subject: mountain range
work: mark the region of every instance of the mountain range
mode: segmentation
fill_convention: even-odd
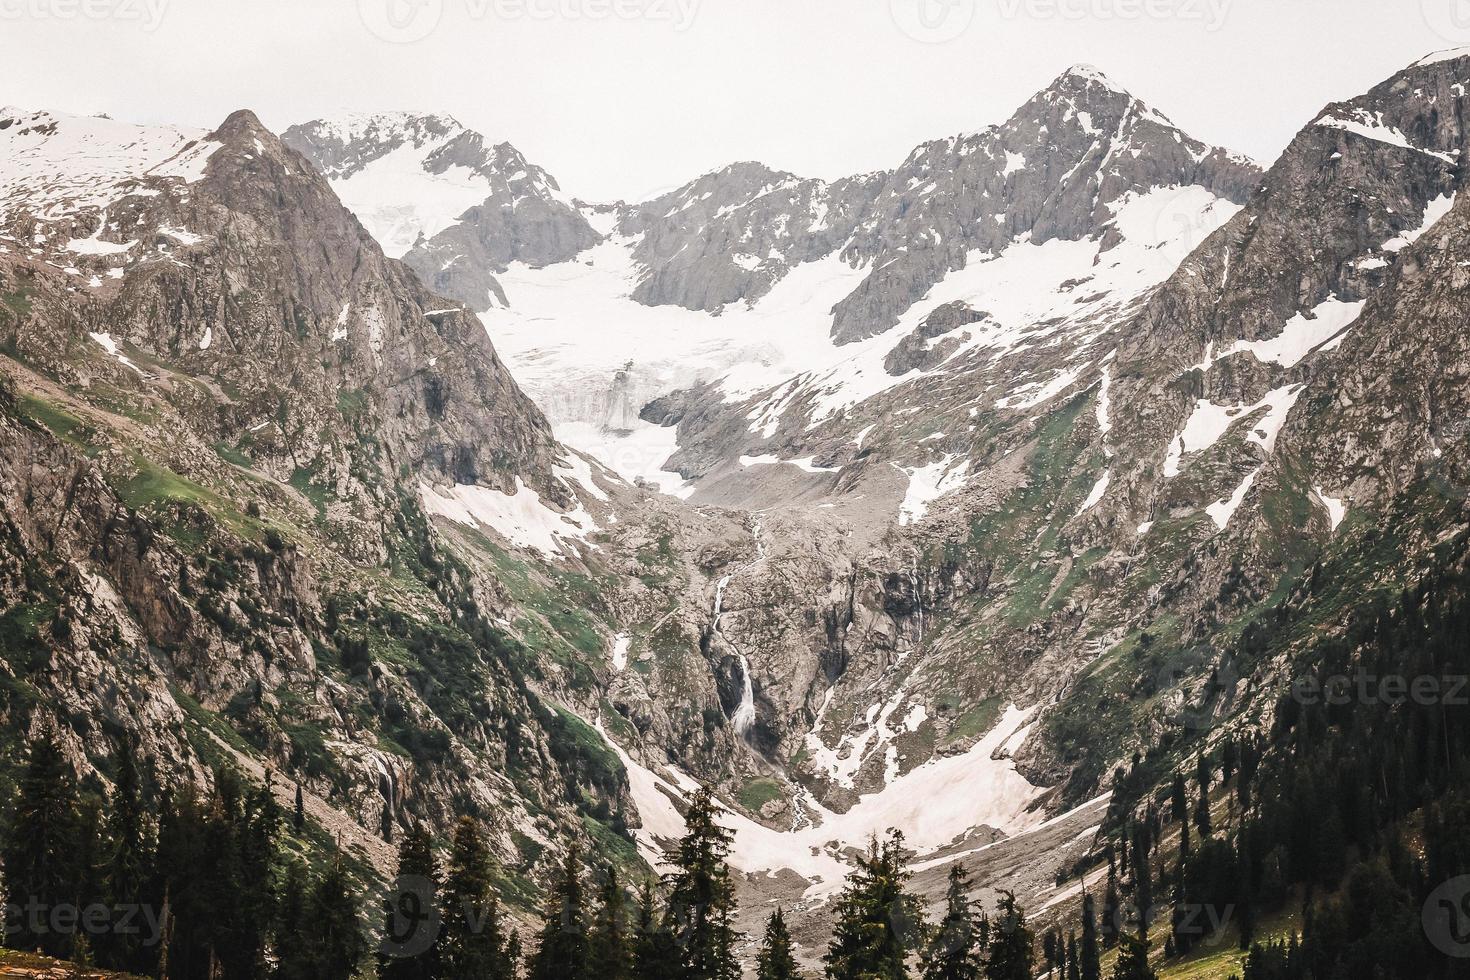
[[[358,114],[270,131],[245,109],[208,131],[0,108],[0,740],[14,748],[43,721],[56,726],[74,768],[105,785],[115,744],[132,744],[161,785],[207,785],[227,762],[288,800],[301,785],[312,827],[352,855],[364,883],[390,875],[393,841],[417,822],[445,835],[462,813],[485,820],[512,913],[527,916],[571,837],[636,876],[660,866],[697,783],[725,805],[744,908],[782,903],[808,963],[833,914],[831,898],[869,836],[903,828],[916,891],[933,903],[959,863],[987,899],[1007,888],[1042,918],[1072,915],[1129,819],[1197,755],[1271,732],[1312,638],[1345,633],[1355,611],[1465,564],[1470,480],[1469,201],[1459,197],[1469,145],[1470,49],[1432,56],[1314,115],[1270,168],[1196,140],[1091,67],[1071,67],[999,125],[922,144],[892,170],[825,181],[737,162],[645,202],[585,203],[524,156],[439,114]]]

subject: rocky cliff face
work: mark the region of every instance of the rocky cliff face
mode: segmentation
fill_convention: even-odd
[[[851,236],[882,183],[882,175],[857,176],[830,183],[773,171],[759,163],[736,163],[653,200],[623,209],[616,231],[638,240],[632,254],[645,273],[632,295],[636,301],[650,305],[674,305],[716,313],[730,303],[756,303],[795,266],[836,253]]]
[[[343,835],[369,866],[386,867],[396,829],[418,819],[443,827],[461,811],[496,814],[497,848],[517,875],[532,876],[542,848],[582,817],[621,827],[628,790],[591,729],[562,705],[580,701],[589,681],[524,650],[521,629],[588,642],[584,621],[532,600],[547,586],[513,558],[515,541],[457,556],[422,511],[452,494],[520,515],[551,523],[550,542],[585,541],[587,529],[561,517],[607,501],[582,461],[556,445],[541,414],[512,381],[474,316],[427,291],[410,269],[387,257],[314,169],[244,111],[209,133],[161,132],[37,112],[0,118],[0,163],[7,205],[0,234],[0,339],[7,377],[0,415],[6,668],[14,686],[3,710],[7,738],[49,716],[61,722],[79,767],[102,764],[117,739],[135,739],[164,775],[200,781],[225,760],[260,779],[271,770],[283,795],[301,781],[320,829]]]

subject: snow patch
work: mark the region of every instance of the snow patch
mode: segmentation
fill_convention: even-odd
[[[1312,489],[1317,500],[1327,512],[1331,529],[1334,533],[1345,517],[1347,508],[1345,501],[1340,498],[1335,498],[1326,494],[1322,487],[1316,486]]]
[[[425,483],[420,483],[420,497],[426,512],[469,526],[483,526],[498,533],[516,546],[532,549],[549,558],[562,558],[564,543],[571,541],[586,543],[589,534],[599,530],[592,519],[581,506],[566,513],[558,512],[544,503],[538,494],[516,476],[514,494],[476,485],[458,484],[445,493]]]
[[[963,486],[971,462],[967,459],[954,466],[956,455],[947,453],[942,459],[923,467],[906,468],[891,464],[909,477],[909,481],[905,496],[899,508],[899,522],[901,526],[917,523],[925,516],[930,505],[946,493]]]
[[[1228,499],[1219,500],[1207,507],[1206,511],[1219,530],[1225,530],[1231,518],[1243,502],[1247,494],[1253,485],[1260,472],[1259,467],[1248,475],[1236,489]]]

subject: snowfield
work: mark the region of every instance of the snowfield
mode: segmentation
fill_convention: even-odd
[[[480,314],[483,324],[512,373],[550,419],[558,437],[630,480],[641,479],[685,497],[695,489],[664,466],[677,445],[675,432],[629,416],[623,405],[639,406],[670,392],[706,385],[728,404],[757,397],[750,415],[750,445],[740,454],[757,461],[770,454],[763,447],[788,411],[805,410],[808,429],[872,397],[927,375],[956,371],[974,354],[996,359],[1040,345],[1054,344],[1085,324],[1105,324],[1170,275],[1196,244],[1235,214],[1239,207],[1196,186],[1156,189],[1118,202],[1112,223],[1124,239],[1106,252],[1096,240],[1032,242],[1024,235],[998,254],[972,253],[965,268],[950,273],[888,331],[856,343],[836,345],[831,340],[832,307],[858,287],[871,269],[831,256],[796,266],[754,305],[735,304],[717,315],[670,306],[647,307],[630,297],[644,273],[631,256],[636,238],[611,238],[570,261],[537,269],[518,263],[498,277],[510,305]],[[959,300],[991,316],[964,329],[968,335],[946,361],[931,370],[893,375],[884,360],[937,306]],[[1051,376],[1019,382],[996,403],[1016,411],[1034,408],[1070,390],[1084,377],[1090,364],[1080,361]],[[961,461],[948,468],[908,473],[913,485],[902,509],[906,521],[920,519],[935,496],[962,485]]]
[[[728,810],[720,822],[735,834],[729,861],[744,874],[772,874],[787,868],[811,882],[804,897],[821,900],[837,892],[851,867],[842,854],[849,848],[863,849],[870,837],[901,827],[918,860],[962,838],[975,829],[992,828],[1013,837],[1044,824],[1042,812],[1028,809],[1043,791],[1020,776],[1009,756],[1030,732],[1029,721],[1035,710],[1010,706],[989,733],[963,754],[933,759],[888,783],[882,790],[864,796],[846,813],[834,813],[805,797],[803,809],[815,824],[784,832],[771,829]],[[636,832],[641,854],[656,867],[664,864],[662,842],[674,841],[684,833],[684,823],[675,804],[698,788],[696,780],[668,765],[660,773],[638,763],[597,724],[597,728],[627,769],[631,792],[643,824]]]

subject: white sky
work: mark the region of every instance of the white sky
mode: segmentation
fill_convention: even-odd
[[[734,160],[754,159],[807,176],[831,177],[898,165],[916,143],[996,123],[1072,62],[1090,62],[1199,138],[1270,161],[1322,104],[1356,94],[1431,50],[1470,43],[1470,0],[0,0],[0,104],[213,126],[235,108],[252,107],[272,129],[344,109],[442,109],[496,140],[507,139],[556,176],[566,191],[585,198],[641,200]],[[384,41],[398,23],[404,35],[428,32],[412,44]]]

